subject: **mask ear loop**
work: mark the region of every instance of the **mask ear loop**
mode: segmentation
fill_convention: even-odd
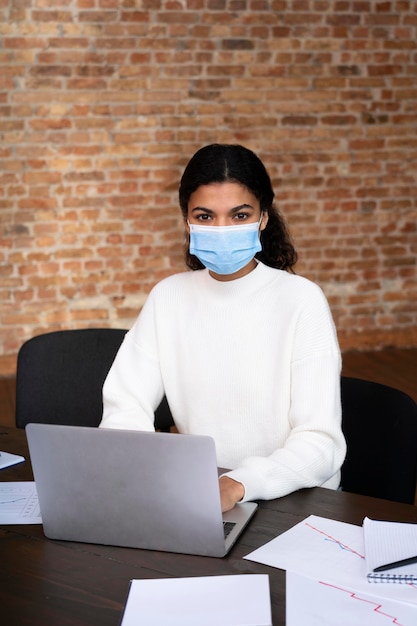
[[[264,211],[261,210],[260,215],[260,219],[258,223],[259,227],[259,231],[261,232],[261,230],[260,230],[264,216]]]
[[[259,241],[261,244],[261,236],[264,229],[261,229],[262,223],[264,216],[265,212],[261,210],[261,215],[260,219],[258,223],[258,233]],[[265,227],[266,229],[266,226]]]

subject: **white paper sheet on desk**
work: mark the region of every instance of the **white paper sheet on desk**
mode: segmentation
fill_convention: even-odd
[[[34,481],[24,481],[20,482],[0,482],[0,525],[17,524],[41,524],[42,522],[38,500],[37,490]]]
[[[376,586],[381,593],[377,597],[372,593],[366,593],[348,589],[341,585],[324,583],[318,579],[313,579],[291,572],[286,572],[286,626],[417,626],[417,605],[386,596],[387,585],[368,585],[368,589],[374,590]]]
[[[0,469],[3,469],[25,461],[25,459],[23,456],[1,451],[0,454]]]
[[[272,626],[271,615],[269,577],[265,574],[244,574],[238,575],[144,580],[132,580],[121,626],[135,626],[142,624],[149,626],[218,626]]]
[[[380,595],[382,585],[370,584],[367,579],[364,552],[364,543],[362,527],[312,515],[281,535],[249,554],[244,558],[299,574],[311,578],[370,594]],[[391,598],[410,603],[417,604],[417,584],[405,585],[383,585],[383,593]]]

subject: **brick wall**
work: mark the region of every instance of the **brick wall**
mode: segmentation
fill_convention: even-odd
[[[177,201],[178,180],[186,161],[198,147],[214,141],[243,143],[261,155],[273,178],[278,204],[288,220],[301,258],[296,270],[322,285],[331,305],[343,349],[417,345],[417,182],[417,2],[400,1],[252,0],[78,0],[0,0],[0,164],[0,354],[12,359],[24,339],[48,330],[89,326],[129,327],[155,281],[182,268],[183,231]]]

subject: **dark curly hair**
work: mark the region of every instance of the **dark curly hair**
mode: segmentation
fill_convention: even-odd
[[[191,194],[201,186],[214,183],[235,182],[245,186],[259,201],[261,212],[268,213],[268,222],[260,237],[262,249],[255,257],[268,266],[279,269],[291,271],[297,260],[297,254],[291,240],[285,221],[273,204],[274,194],[270,178],[263,163],[255,153],[241,145],[225,144],[210,144],[197,151],[188,163],[181,178],[179,190],[179,201],[184,220],[188,217],[188,204]],[[205,268],[198,258],[189,252],[188,241],[185,252],[186,265],[191,269],[195,270]]]

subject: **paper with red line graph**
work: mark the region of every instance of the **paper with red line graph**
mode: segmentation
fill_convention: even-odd
[[[247,555],[246,559],[286,570],[297,576],[287,575],[287,606],[290,612],[297,614],[307,611],[302,618],[298,614],[297,621],[287,622],[306,626],[314,625],[361,626],[369,626],[374,624],[404,626],[417,626],[417,584],[391,584],[376,585],[368,582],[366,574],[363,533],[362,527],[312,515],[263,546]],[[326,621],[328,616],[338,613],[338,621]],[[317,621],[306,621],[307,617],[318,616]],[[383,608],[385,604],[387,617],[383,616]],[[347,611],[342,618],[341,607]],[[288,598],[292,599],[289,605]]]
[[[416,605],[404,602],[382,595],[377,596],[352,589],[342,586],[311,579],[292,572],[287,572],[286,589],[286,626],[417,626]],[[372,591],[376,585],[367,585]],[[385,586],[381,591],[387,590]]]

